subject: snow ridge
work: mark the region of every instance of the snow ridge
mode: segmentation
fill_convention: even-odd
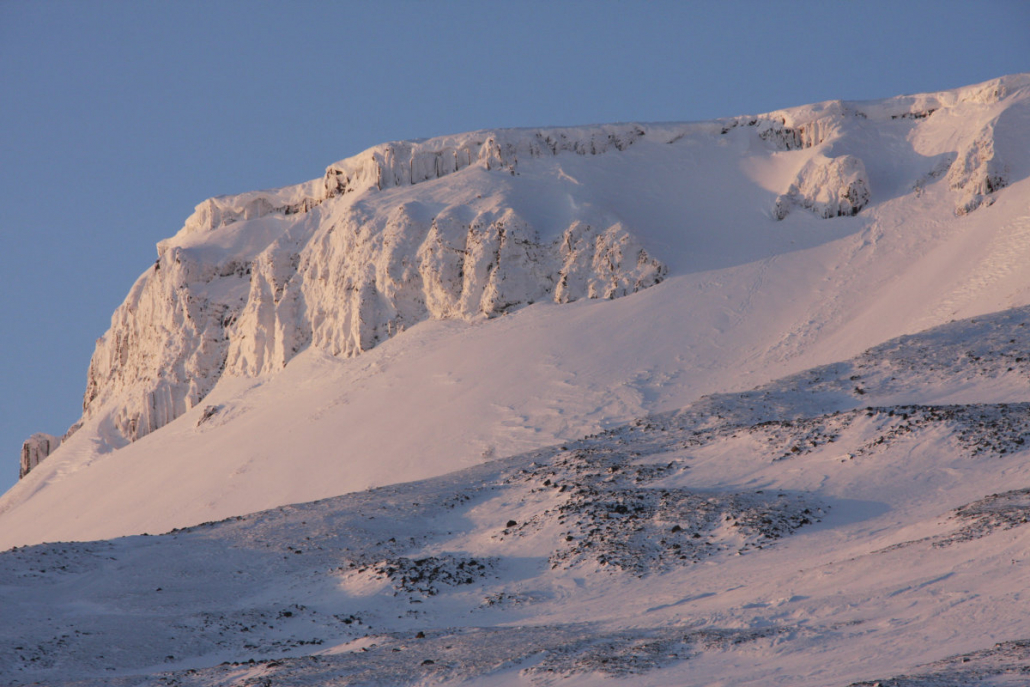
[[[631,124],[530,131],[522,130],[479,131],[459,136],[434,138],[427,141],[402,141],[380,144],[358,155],[330,165],[321,179],[281,189],[212,198],[200,203],[183,227],[183,234],[211,231],[238,221],[255,219],[272,214],[289,215],[306,212],[330,199],[345,195],[412,185],[443,177],[473,166],[515,173],[520,155],[525,159],[569,152],[580,155],[600,155],[612,150],[623,151],[649,132],[641,125]]]

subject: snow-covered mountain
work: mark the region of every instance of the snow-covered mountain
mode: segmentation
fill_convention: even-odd
[[[133,287],[92,356],[82,420],[62,438],[38,433],[22,449],[22,480],[0,500],[0,547],[32,545],[0,554],[0,592],[19,620],[3,627],[0,673],[16,682],[107,684],[308,684],[472,679],[487,685],[609,676],[649,684],[840,684],[910,673],[897,684],[984,684],[1030,665],[1028,616],[1019,589],[1026,515],[1030,272],[1030,74],[956,90],[873,102],[832,102],[710,122],[491,131],[376,147],[329,167],[322,178],[292,187],[204,201]],[[99,540],[188,527],[164,536],[57,545],[40,542]]]

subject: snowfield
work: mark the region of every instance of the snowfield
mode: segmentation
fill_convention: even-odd
[[[1030,558],[1030,395],[1030,75],[1016,75],[954,91],[859,103],[839,101],[703,123],[492,131],[380,146],[333,165],[307,185],[206,200],[133,287],[92,358],[82,420],[63,437],[35,434],[22,453],[22,480],[0,502],[0,681],[14,685],[624,684],[629,685],[1024,685],[1030,672],[1030,599],[1024,589]]]

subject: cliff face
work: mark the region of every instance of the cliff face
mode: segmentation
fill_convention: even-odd
[[[593,211],[588,222],[575,218],[556,238],[544,238],[532,223],[502,201],[484,209],[465,203],[444,204],[409,200],[374,213],[355,199],[444,177],[469,167],[514,177],[520,154],[526,159],[563,153],[597,155],[623,150],[645,134],[640,126],[592,128],[577,139],[564,131],[528,135],[518,132],[427,144],[392,143],[330,167],[322,180],[284,189],[204,201],[176,237],[160,244],[158,262],[139,279],[113,317],[110,331],[99,340],[91,362],[83,407],[85,420],[115,407],[112,418],[118,437],[131,442],[167,424],[200,402],[222,375],[260,375],[282,369],[296,353],[311,344],[334,355],[354,356],[426,318],[489,318],[538,301],[568,302],[583,298],[616,298],[661,282],[667,271],[617,218]]]
[[[402,204],[382,222],[352,213],[320,232],[301,248],[295,241],[279,242],[254,260],[249,294],[230,332],[227,367],[229,374],[256,375],[278,370],[309,343],[334,355],[353,356],[426,319],[493,317],[538,301],[568,302],[582,298],[616,298],[661,282],[666,266],[650,256],[629,231],[617,222],[603,227],[574,222],[556,240],[542,241],[536,229],[513,209],[478,212],[465,205],[448,206],[434,216],[421,203]]]
[[[115,427],[124,439],[132,441],[168,423],[193,406],[209,392],[224,369],[228,337],[227,327],[233,319],[235,295],[245,293],[249,266],[237,265],[231,267],[205,264],[187,251],[172,249],[163,254],[160,260],[135,283],[125,302],[114,312],[111,329],[98,342],[89,368],[83,405],[84,419],[90,419],[103,404],[118,398],[119,404],[114,417]]]
[[[831,102],[762,115],[691,124],[604,126],[476,132],[424,141],[387,143],[330,166],[321,178],[281,189],[214,198],[201,203],[177,235],[158,244],[158,261],[141,276],[113,316],[110,330],[98,342],[88,372],[82,419],[110,418],[107,446],[117,447],[163,427],[202,401],[223,375],[248,376],[275,373],[309,345],[337,356],[355,356],[423,320],[492,318],[533,303],[617,298],[660,283],[668,275],[667,242],[644,240],[652,228],[633,224],[619,210],[629,198],[643,205],[690,193],[690,179],[676,170],[706,174],[696,151],[729,143],[725,155],[746,153],[756,160],[789,161],[788,172],[765,184],[769,218],[782,219],[799,207],[825,219],[853,215],[881,199],[902,195],[939,180],[947,184],[958,215],[991,203],[995,192],[1027,171],[1014,168],[1004,157],[1028,126],[1024,96],[1030,87],[1025,77],[1011,77],[968,89],[864,103]],[[57,446],[34,438],[22,468],[23,475]],[[563,168],[596,169],[605,186],[588,190]],[[680,214],[674,221],[689,225],[695,218]],[[561,183],[577,192],[553,193]],[[648,182],[635,178],[648,170]]]

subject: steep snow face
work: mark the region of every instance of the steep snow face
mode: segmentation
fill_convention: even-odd
[[[219,381],[275,374],[306,349],[341,357],[358,355],[427,320],[487,321],[534,304],[616,299],[683,275],[678,295],[656,299],[686,316],[679,303],[692,302],[690,315],[707,329],[677,325],[676,331],[707,356],[731,349],[738,352],[715,361],[691,351],[691,370],[679,369],[682,352],[655,364],[683,387],[669,387],[679,403],[693,380],[736,385],[768,360],[789,358],[835,334],[851,314],[877,311],[853,306],[844,285],[833,298],[789,304],[799,294],[785,289],[781,299],[767,285],[796,283],[819,289],[825,265],[877,268],[876,256],[858,251],[915,217],[966,206],[971,188],[984,206],[1030,174],[1030,158],[1025,149],[1030,78],[1019,76],[957,91],[862,103],[829,102],[762,115],[691,124],[606,126],[476,132],[424,141],[385,144],[330,166],[323,177],[294,187],[205,200],[177,235],[158,244],[158,261],[137,281],[93,355],[84,402],[84,435],[56,452],[76,462],[135,441],[203,404]],[[648,393],[631,402],[583,404],[553,434],[525,419],[538,441],[596,428],[668,398]],[[949,306],[926,297],[905,310],[933,325],[947,319]],[[811,264],[761,261],[830,244]],[[901,321],[860,336],[866,346],[908,329]],[[762,339],[749,350],[727,339],[741,326]],[[900,248],[935,241],[930,224],[924,233],[894,238]],[[1023,287],[1004,276],[973,289],[1007,288],[1000,302]],[[539,417],[522,399],[509,405],[514,416]],[[1020,218],[1006,213],[1001,224],[1014,232]],[[1004,272],[1008,257],[984,256]],[[879,276],[901,274],[894,263]],[[826,348],[825,356],[855,350]],[[733,295],[719,300],[720,283]],[[882,300],[897,296],[871,289]]]

